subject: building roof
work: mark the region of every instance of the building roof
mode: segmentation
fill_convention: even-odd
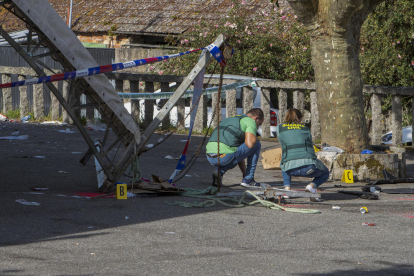
[[[211,22],[215,22],[229,11],[233,3],[231,0],[73,0],[72,23],[72,28],[76,33],[103,32],[107,33],[111,31],[118,33],[155,35],[181,34],[194,25],[201,18]],[[250,7],[252,12],[268,12],[276,7],[270,0],[245,0],[246,5]],[[62,18],[67,22],[70,0],[48,0]],[[7,31],[16,30],[21,30],[24,25],[17,22],[13,16],[8,16],[3,25]],[[294,14],[286,0],[278,0],[280,9],[284,9],[288,13]]]

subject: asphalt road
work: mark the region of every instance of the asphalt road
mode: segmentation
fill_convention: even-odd
[[[68,127],[32,124],[0,123],[0,137],[10,135],[15,131],[28,136],[27,140],[0,140],[0,218],[0,275],[241,275],[414,275],[414,256],[413,251],[414,195],[381,193],[378,200],[368,200],[336,192],[341,189],[333,185],[343,184],[345,190],[358,191],[365,183],[344,184],[337,181],[324,183],[321,203],[310,203],[308,199],[295,198],[288,201],[289,207],[321,210],[319,214],[295,213],[268,209],[258,205],[236,208],[218,204],[205,208],[186,208],[165,203],[184,202],[201,202],[205,200],[175,195],[151,197],[137,197],[120,200],[109,198],[88,199],[83,195],[98,191],[93,159],[85,165],[78,163],[88,146],[74,126],[69,126],[75,133],[58,132]],[[174,135],[163,144],[142,155],[140,162],[142,176],[149,179],[152,173],[167,179],[175,168],[177,161],[163,158],[168,155],[178,158],[184,146],[185,135]],[[189,173],[176,186],[182,188],[205,189],[210,185],[212,168],[202,153]],[[264,171],[260,161],[255,179],[276,186],[283,184],[280,171]],[[236,167],[225,175],[223,191],[244,190],[240,185],[241,174]],[[381,185],[383,192],[390,189],[413,188],[412,184]],[[303,189],[309,181],[299,178],[293,181],[293,189]],[[203,137],[193,137],[189,152],[191,156]],[[40,206],[28,206],[17,203],[17,199],[40,203]],[[262,148],[277,146],[277,141],[262,141]],[[413,178],[414,164],[410,155],[408,169]],[[92,137],[103,137],[103,131],[90,131]],[[358,212],[363,205],[370,211],[365,215]],[[33,187],[48,187],[47,191],[32,191]],[[153,143],[163,136],[156,134],[152,138]],[[361,226],[364,222],[377,224],[375,226]],[[331,206],[341,206],[339,211]]]

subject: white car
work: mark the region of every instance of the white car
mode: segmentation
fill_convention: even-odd
[[[402,143],[404,144],[408,143],[412,143],[412,126],[402,127]],[[382,143],[383,144],[387,145],[391,145],[392,143],[392,131],[389,132],[385,134],[381,137]]]

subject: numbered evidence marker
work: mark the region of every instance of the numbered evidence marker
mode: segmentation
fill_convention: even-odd
[[[116,189],[116,199],[127,199],[127,184],[117,184]]]
[[[344,170],[342,177],[341,182],[350,183],[354,183],[353,176],[353,174],[352,170]]]

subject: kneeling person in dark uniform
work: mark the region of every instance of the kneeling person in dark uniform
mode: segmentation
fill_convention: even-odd
[[[221,176],[219,176],[217,168],[213,175],[213,186],[222,185],[222,177],[227,171],[238,165],[243,174],[243,179],[241,185],[245,187],[260,187],[260,183],[255,182],[254,175],[260,152],[261,145],[256,136],[257,128],[263,123],[264,117],[263,111],[259,108],[255,108],[243,115],[239,115],[224,119],[219,125],[219,142],[216,127],[206,146],[207,159],[212,165],[217,167],[219,160]],[[244,160],[247,158],[247,168]],[[219,155],[218,154],[218,145],[219,147]]]

